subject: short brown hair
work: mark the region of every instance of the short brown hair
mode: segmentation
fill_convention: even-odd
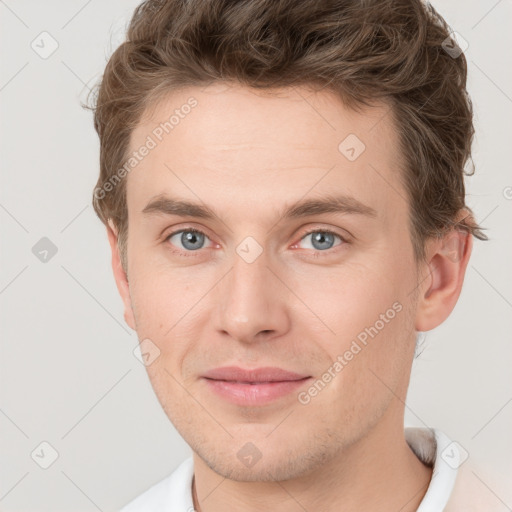
[[[316,86],[335,92],[346,105],[355,109],[379,100],[387,104],[398,131],[403,164],[400,175],[408,195],[410,210],[410,229],[416,260],[425,259],[425,241],[455,227],[466,230],[481,240],[488,240],[465,204],[464,175],[475,171],[464,171],[471,156],[471,145],[474,132],[471,101],[466,90],[467,63],[463,53],[446,51],[454,45],[449,26],[430,4],[414,0],[147,0],[136,7],[125,40],[110,57],[101,80],[96,86],[97,94],[94,109],[94,125],[100,139],[100,173],[93,197],[94,210],[105,224],[111,218],[118,231],[118,241],[125,271],[128,228],[125,180],[106,194],[104,186],[127,161],[131,133],[148,109],[170,92],[189,86],[203,86],[219,81],[233,81],[249,87],[268,89],[296,85]],[[463,220],[455,219],[464,207],[469,213]]]

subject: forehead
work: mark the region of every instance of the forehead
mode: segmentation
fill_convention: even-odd
[[[167,192],[178,192],[182,197],[218,200],[224,208],[243,207],[249,195],[257,203],[264,198],[266,206],[289,200],[296,200],[309,193],[314,195],[337,192],[359,197],[377,209],[386,207],[387,200],[397,200],[399,158],[396,132],[389,107],[383,103],[357,112],[345,106],[335,94],[325,90],[316,92],[304,87],[268,90],[257,90],[237,85],[217,84],[202,89],[193,87],[173,92],[149,109],[141,122],[132,133],[130,151],[137,151],[144,145],[152,147],[129,175],[127,188],[128,202],[140,212],[151,197]],[[231,197],[230,204],[225,203],[226,197]]]

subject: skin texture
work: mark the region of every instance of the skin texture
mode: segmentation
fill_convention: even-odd
[[[209,512],[225,510],[226,503],[240,511],[264,510],[297,511],[416,510],[429,484],[431,473],[415,456],[404,440],[403,415],[417,332],[431,330],[447,318],[458,299],[472,245],[471,236],[456,231],[427,243],[427,263],[417,266],[410,237],[407,195],[400,182],[396,131],[385,104],[354,113],[330,93],[297,88],[263,92],[224,83],[204,88],[190,88],[170,94],[132,133],[131,149],[140,147],[155,127],[193,96],[198,103],[127,177],[128,228],[128,278],[120,263],[115,226],[108,226],[115,280],[124,303],[126,321],[142,341],[148,338],[160,349],[160,356],[146,368],[154,390],[169,419],[194,451],[196,510]],[[247,369],[273,365],[319,379],[367,326],[372,326],[397,302],[402,309],[305,405],[292,393],[264,406],[237,406],[211,393],[200,376],[209,369],[233,364]],[[340,194],[349,195],[377,211],[374,217],[359,214],[325,213],[285,221],[279,212],[296,201]],[[219,220],[141,213],[148,203],[161,194],[210,206],[219,216]],[[355,134],[367,147],[355,161],[349,161],[337,148],[348,134]],[[188,251],[175,231],[196,228],[207,234],[202,249]],[[250,264],[235,249],[249,236],[256,240],[263,252]],[[307,231],[335,230],[336,236],[318,250]],[[250,468],[237,456],[246,443],[262,457]]]

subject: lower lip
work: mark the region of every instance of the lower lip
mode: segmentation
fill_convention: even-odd
[[[263,405],[278,399],[295,391],[305,384],[310,378],[310,377],[299,380],[270,382],[255,384],[249,384],[237,382],[208,379],[204,379],[211,390],[233,403],[239,405]]]

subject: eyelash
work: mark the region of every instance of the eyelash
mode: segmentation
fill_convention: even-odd
[[[298,243],[301,241],[307,236],[313,233],[326,233],[338,237],[342,243],[324,251],[316,250],[315,251],[312,257],[316,258],[321,257],[319,253],[326,253],[329,255],[336,251],[336,248],[338,248],[349,243],[347,239],[335,231],[328,229],[323,229],[315,228],[301,234]],[[207,238],[209,238],[207,234],[196,228],[188,227],[190,228],[183,228],[170,233],[165,237],[164,242],[168,242],[171,237],[179,233],[187,232],[192,233],[197,233],[203,235]],[[187,257],[195,257],[201,250],[193,251],[184,251],[171,248],[171,252]]]

